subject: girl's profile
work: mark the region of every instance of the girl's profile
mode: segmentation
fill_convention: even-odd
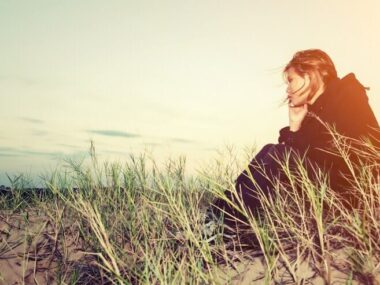
[[[289,118],[288,124],[279,131],[278,143],[265,145],[235,181],[235,189],[239,199],[229,190],[225,191],[227,199],[217,199],[211,208],[213,214],[219,217],[224,215],[224,223],[232,228],[236,227],[238,223],[244,221],[244,217],[227,201],[236,199],[254,215],[259,214],[262,205],[258,193],[259,189],[266,195],[274,196],[272,178],[287,180],[282,172],[279,160],[289,157],[291,162],[297,157],[305,157],[305,166],[311,178],[315,174],[315,170],[319,169],[329,174],[329,184],[344,205],[348,207],[359,207],[358,203],[352,190],[348,178],[350,171],[342,157],[334,154],[334,136],[332,130],[346,139],[348,144],[353,145],[355,141],[369,139],[374,145],[379,143],[378,123],[369,104],[365,88],[352,72],[340,78],[337,73],[334,63],[324,51],[317,49],[309,49],[296,52],[283,70],[283,76],[286,84],[287,102]],[[355,161],[355,152],[351,158]]]

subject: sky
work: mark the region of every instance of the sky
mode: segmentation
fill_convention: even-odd
[[[375,0],[354,1],[350,0],[320,1],[291,0],[285,1],[266,0],[236,1],[177,1],[55,0],[0,0],[0,184],[9,184],[6,174],[10,176],[25,173],[35,176],[53,169],[66,158],[79,158],[87,155],[92,139],[100,160],[126,162],[130,155],[150,151],[158,161],[164,161],[170,157],[186,156],[188,171],[192,173],[214,158],[218,150],[228,145],[233,146],[239,151],[248,145],[260,148],[267,143],[276,143],[279,129],[288,125],[287,105],[281,106],[286,87],[282,79],[282,69],[296,51],[311,48],[318,48],[327,52],[335,63],[340,78],[352,71],[365,86],[370,86],[369,101],[376,116],[380,119],[380,77],[378,71],[380,65],[379,2]]]

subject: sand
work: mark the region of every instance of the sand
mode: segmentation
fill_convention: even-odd
[[[99,271],[96,267],[93,255],[85,254],[91,250],[85,248],[79,234],[79,227],[75,224],[65,225],[60,222],[56,223],[56,218],[48,216],[36,210],[23,214],[15,214],[8,212],[0,212],[0,284],[8,285],[13,284],[73,284],[77,283],[84,284],[98,284],[99,279]],[[265,262],[262,256],[258,255],[254,258],[239,257],[232,266],[223,265],[214,271],[214,275],[219,284],[265,284]],[[334,264],[331,268],[331,284],[346,284],[349,277],[348,270],[344,267],[346,256],[343,248],[339,251],[334,252]],[[325,284],[323,278],[317,273],[310,260],[304,260],[296,267],[297,277],[300,284]],[[284,266],[280,266],[273,278],[280,284],[295,284]],[[373,284],[380,284],[379,280],[373,280]],[[360,284],[356,280],[349,284]],[[254,256],[248,252],[246,256]]]
[[[89,256],[85,254],[80,240],[75,225],[69,225],[55,224],[52,218],[34,211],[27,214],[13,214],[4,212],[0,213],[0,284],[57,284],[61,281],[67,283],[74,278],[81,279],[74,271],[81,272],[81,268],[88,266],[93,262]]]

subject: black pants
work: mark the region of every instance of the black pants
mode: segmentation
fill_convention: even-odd
[[[285,174],[281,171],[281,167],[278,161],[284,161],[287,153],[290,153],[290,158],[291,166],[294,166],[294,158],[295,152],[285,145],[281,144],[266,144],[249,164],[247,169],[242,172],[235,181],[235,188],[237,193],[245,207],[254,215],[258,215],[261,208],[262,207],[258,191],[265,195],[273,195],[273,182],[277,178],[281,180],[286,179]],[[236,229],[237,226],[241,227],[246,220],[239,212],[224,199],[218,198],[211,207],[212,215],[219,217],[224,215],[224,224],[229,226],[230,229]],[[236,195],[226,189],[225,193],[226,197],[236,203]],[[243,223],[239,222],[240,219]]]

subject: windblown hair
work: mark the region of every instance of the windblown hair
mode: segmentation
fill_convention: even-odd
[[[313,97],[317,91],[319,87],[316,78],[317,74],[319,74],[325,86],[333,79],[337,78],[337,72],[334,64],[330,57],[323,51],[318,49],[309,49],[296,52],[293,57],[285,67],[283,71],[283,75],[286,80],[287,76],[287,71],[291,68],[293,68],[297,74],[303,77],[307,74],[309,75],[311,80],[310,93],[309,100]]]

